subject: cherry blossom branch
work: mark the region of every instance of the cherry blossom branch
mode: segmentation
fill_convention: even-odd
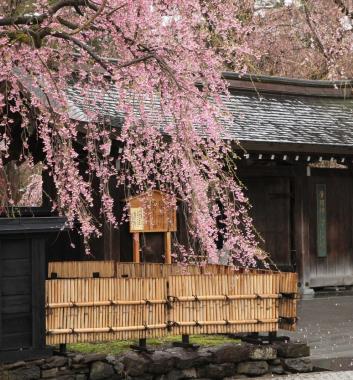
[[[86,52],[103,68],[109,73],[112,74],[112,70],[111,69],[103,60],[99,55],[94,52],[92,48],[89,47],[89,46],[78,39],[64,32],[53,31],[51,32],[46,34],[49,34],[54,37],[55,37],[71,42]]]
[[[318,47],[323,55],[326,59],[327,60],[329,60],[326,50],[321,41],[312,23],[309,10],[306,1],[304,1],[303,4],[305,15],[306,20],[311,32],[312,32],[312,35]]]
[[[88,7],[93,10],[97,12],[99,8],[94,4],[87,0],[63,0],[59,1],[49,8],[48,12],[38,15],[23,15],[19,16],[7,17],[0,18],[0,26],[23,25],[33,25],[40,24],[46,19],[54,15],[61,9],[67,7],[76,7],[81,6]]]
[[[352,19],[353,19],[353,11],[350,11],[347,6],[346,6],[342,0],[333,0],[336,5],[338,6],[342,13]]]

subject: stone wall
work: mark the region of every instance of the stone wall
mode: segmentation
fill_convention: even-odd
[[[49,379],[72,380],[88,380],[119,379],[141,380],[218,379],[239,379],[264,375],[269,373],[278,374],[309,372],[313,370],[311,362],[308,357],[310,353],[307,345],[299,343],[278,343],[260,346],[243,343],[235,343],[214,347],[204,347],[197,349],[186,349],[178,347],[172,347],[156,350],[150,353],[138,353],[133,350],[119,356],[96,354],[81,354],[69,353],[63,356],[55,356],[34,361],[20,362],[0,366],[0,380],[22,380]]]

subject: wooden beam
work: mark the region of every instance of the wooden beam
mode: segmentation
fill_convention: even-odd
[[[281,177],[291,177],[303,174],[302,173],[302,165],[294,166],[281,166],[283,167],[277,166],[270,167],[262,166],[240,166],[239,164],[238,170],[238,174],[240,178],[247,177],[254,177],[258,176],[262,177],[266,176]]]
[[[276,142],[254,141],[240,141],[241,150],[239,147],[240,146],[233,141],[232,145],[235,151],[242,151],[242,153],[245,148],[246,153],[253,154],[261,154],[265,152],[269,153],[286,154],[309,154],[313,156],[316,155],[327,155],[348,156],[353,157],[353,146],[324,145],[318,144],[286,143]]]
[[[165,254],[165,264],[170,264],[172,263],[171,250],[171,232],[165,232],[164,235]]]
[[[133,262],[136,263],[140,263],[140,244],[139,235],[141,235],[137,232],[136,232],[134,233],[133,234]]]

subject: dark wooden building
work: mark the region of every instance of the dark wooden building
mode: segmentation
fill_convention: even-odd
[[[269,253],[274,264],[283,270],[297,270],[300,276],[300,285],[303,291],[328,286],[353,286],[353,102],[351,81],[336,82],[295,80],[283,78],[241,76],[231,73],[225,73],[232,95],[226,103],[234,116],[233,123],[226,126],[228,139],[240,141],[242,149],[234,142],[234,149],[239,154],[238,172],[246,187],[246,191],[253,206],[252,214],[256,228],[263,240],[262,248]],[[103,238],[93,242],[92,248],[94,259],[114,259],[124,261],[132,261],[133,250],[132,235],[127,224],[119,232],[105,224]],[[47,237],[47,260],[86,259],[80,240],[75,232],[64,231]],[[162,262],[164,247],[163,233],[141,234],[141,260]],[[104,104],[99,105],[103,116],[110,119],[113,126],[121,126],[121,115],[114,109],[117,95],[113,88],[104,98]],[[71,117],[82,122],[88,121],[87,106],[73,88],[68,90],[72,104]],[[49,210],[44,207],[36,207],[35,216],[49,216]],[[182,222],[178,216],[178,234],[183,234]],[[117,199],[124,199],[124,193],[117,195]],[[44,179],[43,186],[48,186]],[[76,248],[71,247],[73,241]]]
[[[270,255],[275,264],[281,269],[295,270],[299,272],[302,290],[330,286],[353,285],[353,160],[353,103],[351,82],[308,81],[266,77],[239,77],[233,74],[226,74],[233,96],[229,105],[234,115],[234,123],[229,129],[230,138],[238,138],[246,152],[240,153],[239,174],[247,188],[247,193],[253,206],[252,213],[256,228],[265,241],[261,245]]]

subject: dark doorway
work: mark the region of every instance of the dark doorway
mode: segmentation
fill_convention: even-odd
[[[281,270],[293,270],[293,265],[291,253],[291,193],[290,182],[289,178],[269,177],[254,177],[243,179],[247,188],[246,192],[252,205],[251,214],[256,229],[264,241],[260,243],[260,247],[270,254],[271,259]]]

